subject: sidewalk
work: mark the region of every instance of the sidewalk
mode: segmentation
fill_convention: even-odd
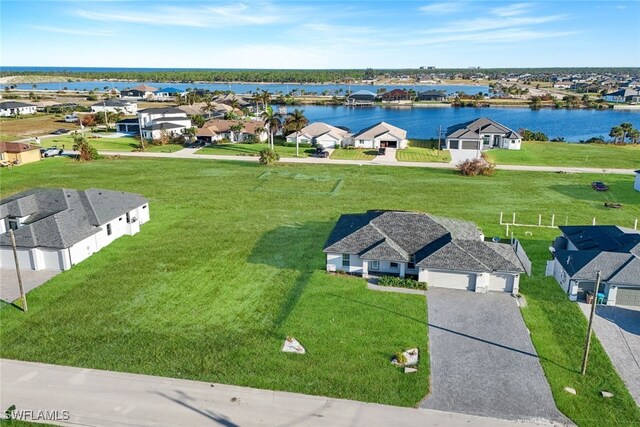
[[[149,376],[0,359],[0,408],[16,405],[17,410],[58,411],[59,418],[64,418],[64,411],[68,411],[68,420],[58,419],[58,425],[113,426],[154,426],[161,425],[184,426],[216,425],[227,426],[308,426],[461,426],[499,427],[516,425],[522,427],[550,425],[544,422],[519,422],[421,409],[405,408],[291,393]]]

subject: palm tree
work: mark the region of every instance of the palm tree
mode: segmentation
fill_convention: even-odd
[[[235,136],[236,132],[239,133],[244,129],[244,125],[241,123],[236,123],[230,126],[231,136],[231,142],[237,142],[233,140],[235,140]]]
[[[628,134],[632,129],[633,131],[633,126],[631,123],[627,122],[620,124],[620,128],[622,129],[623,133],[622,139],[622,143],[624,143]]]
[[[296,109],[293,112],[289,113],[285,121],[285,128],[296,133],[296,157],[300,156],[299,155],[299,133],[308,123],[308,119],[303,115],[304,111]]]
[[[204,104],[205,104],[201,109],[203,112],[207,114],[207,117],[210,117],[210,113],[213,109],[214,105],[212,98],[209,96],[204,100]]]
[[[609,136],[613,138],[615,140],[612,142],[616,143],[618,138],[623,137],[624,137],[625,133],[623,129],[619,126],[615,126],[611,128],[611,130]]]
[[[261,116],[263,122],[265,126],[269,132],[271,149],[274,149],[274,135],[282,125],[281,120],[281,114],[274,112],[273,108],[269,104],[262,113]]]
[[[637,144],[639,139],[640,139],[640,130],[634,128],[629,131],[627,135],[631,140],[633,144]]]
[[[254,132],[255,132],[254,136],[257,142],[263,142],[260,140],[260,136],[265,132],[266,132],[266,128],[263,126],[259,126],[255,128]]]

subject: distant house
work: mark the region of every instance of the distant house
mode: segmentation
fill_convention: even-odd
[[[360,90],[349,95],[346,102],[350,105],[369,105],[373,103],[377,97],[375,93],[365,90]]]
[[[6,101],[4,102],[0,102],[0,117],[7,117],[11,116],[22,115],[35,114],[37,111],[37,106],[33,104],[26,103],[14,101]]]
[[[163,108],[148,108],[138,112],[138,122],[142,132],[142,137],[149,140],[159,139],[163,133],[175,135],[183,134],[185,130],[192,127],[192,124],[186,113],[179,109],[174,107],[165,107]]]
[[[168,88],[163,88],[158,90],[153,93],[153,100],[160,101],[171,101],[175,100],[176,96],[183,96],[187,94],[184,90],[171,87],[166,87]]]
[[[347,143],[351,134],[346,130],[321,122],[314,122],[303,128],[298,135],[298,141],[302,144],[311,144],[321,146],[325,148],[332,148],[336,146],[340,146]],[[296,132],[289,134],[286,138],[287,142],[292,143],[296,143]]]
[[[152,99],[155,92],[159,89],[145,84],[141,84],[133,88],[121,91],[121,97],[126,97],[140,99]]]
[[[409,93],[407,91],[400,89],[394,89],[381,95],[382,102],[390,102],[388,103],[396,102],[409,101],[410,99]]]
[[[0,200],[0,268],[16,268],[8,230],[13,228],[15,236],[20,269],[45,270],[67,270],[123,235],[135,235],[140,229],[140,225],[149,221],[148,199],[137,194],[97,189],[90,189],[83,191],[68,189],[33,189]]]
[[[137,112],[137,103],[119,99],[107,99],[107,100],[96,103],[91,106],[91,111],[94,113],[99,113],[105,111],[115,113],[122,113],[126,115],[135,115]]]
[[[120,133],[139,134],[140,128],[138,118],[126,118],[128,119],[123,119],[115,123],[116,131]]]
[[[13,142],[0,142],[0,163],[18,165],[35,162],[41,159],[40,151],[39,147],[33,145]]]
[[[573,83],[570,81],[558,81],[553,84],[554,89],[555,88],[560,89],[569,89],[572,87]]]
[[[371,148],[376,149],[384,147],[403,149],[408,147],[408,141],[406,135],[406,130],[397,127],[384,122],[383,121],[364,129],[354,135],[346,141],[346,145],[352,146],[356,148]]]
[[[621,103],[640,103],[640,90],[636,89],[626,88],[604,95],[603,99],[608,102]]]
[[[427,282],[430,287],[441,287],[479,292],[497,291],[518,294],[520,275],[524,270],[511,245],[484,241],[484,236],[474,223],[435,216],[423,213],[392,211],[370,211],[360,214],[342,214],[324,246],[327,271],[341,271],[366,277],[373,275],[395,275],[401,277],[412,275],[422,282]]]
[[[607,305],[623,305],[640,306],[640,232],[613,225],[589,226],[560,226],[562,235],[555,240],[552,248],[553,260],[547,263],[547,275],[555,278],[571,300],[584,299],[586,292],[593,292],[595,287],[596,272],[601,270],[601,285],[597,292],[604,294]]]
[[[418,95],[418,100],[421,101],[445,101],[447,97],[446,93],[445,91],[433,90],[429,90],[421,92]]]
[[[243,142],[252,141],[263,142],[267,140],[268,134],[264,128],[264,124],[260,121],[225,120],[219,119],[215,119],[206,122],[202,127],[197,130],[196,136],[198,140],[206,142],[214,142],[226,139],[232,142]],[[236,125],[240,125],[241,129],[235,131],[231,129]]]
[[[636,80],[631,80],[623,82],[620,84],[620,88],[639,88],[640,86],[640,81]]]
[[[505,126],[487,118],[480,118],[475,120],[455,125],[447,129],[447,135],[444,148],[451,150],[474,150],[478,151],[496,148],[520,150],[522,137],[516,132]]]
[[[241,109],[246,108],[253,109],[254,103],[253,103],[241,96],[231,93],[227,93],[229,94],[224,94],[220,95],[213,99],[216,103],[226,104],[230,106],[233,104],[237,104],[237,107]]]

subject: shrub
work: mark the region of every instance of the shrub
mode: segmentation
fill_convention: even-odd
[[[399,287],[411,289],[426,290],[427,288],[427,283],[418,281],[410,278],[402,278],[394,276],[381,276],[378,282],[378,285],[383,286],[395,287]]]
[[[101,158],[97,151],[87,139],[84,135],[76,132],[73,136],[74,143],[73,150],[80,152],[79,157],[80,161],[88,161],[95,160]]]
[[[261,150],[260,149],[259,156],[260,154],[259,162],[265,165],[270,165],[278,161],[280,158],[279,154],[277,153],[273,150],[269,148],[265,148]]]
[[[457,168],[460,174],[468,176],[475,176],[479,175],[486,176],[490,176],[494,174],[495,170],[495,163],[488,162],[485,158],[479,158],[477,159],[469,159],[465,161],[458,164]]]
[[[399,351],[394,354],[396,362],[399,364],[403,365],[407,363],[407,359],[403,352]]]

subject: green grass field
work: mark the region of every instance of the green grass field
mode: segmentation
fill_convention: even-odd
[[[231,143],[229,144],[216,144],[205,147],[197,151],[196,154],[224,155],[235,156],[259,156],[259,152],[270,145],[266,143],[247,144],[243,143]],[[275,145],[275,151],[282,157],[296,157],[296,147],[285,146],[281,145]],[[314,153],[315,149],[304,146],[299,147],[299,157],[307,157]]]
[[[620,146],[616,145],[556,143],[548,142],[523,142],[521,150],[492,150],[488,152],[490,159],[498,164],[530,165],[580,167],[611,168],[620,168],[635,169],[640,168],[640,145],[630,145]]]
[[[131,151],[139,147],[139,141],[133,137],[110,138],[104,137],[93,137],[88,139],[96,149],[102,151]],[[73,148],[73,137],[70,135],[64,135],[59,137],[47,138],[41,139],[41,147],[48,147],[55,146],[62,147],[63,144],[68,151]],[[175,152],[183,149],[183,146],[178,144],[169,144],[161,146],[146,144],[146,150],[150,152]]]
[[[438,150],[428,148],[412,147],[408,147],[408,148],[396,151],[396,158],[398,161],[419,162],[432,162],[449,163],[451,160],[450,152],[446,150],[438,152]]]
[[[331,159],[354,160],[361,160],[366,161],[373,160],[377,155],[377,150],[361,149],[351,149],[341,148],[333,151],[330,157]]]
[[[554,212],[558,223],[610,223],[631,226],[640,213],[640,203],[630,175],[606,175],[609,192],[597,193],[589,185],[602,175],[497,171],[495,177],[461,177],[453,171],[410,168],[301,165],[280,164],[270,168],[251,163],[164,159],[121,159],[82,163],[57,158],[0,172],[3,196],[42,184],[75,188],[97,187],[144,193],[150,200],[151,219],[135,237],[124,237],[29,294],[29,312],[25,314],[6,304],[0,311],[0,357],[217,382],[408,406],[416,405],[428,391],[427,322],[424,297],[368,291],[362,279],[328,275],[324,270],[323,245],[339,214],[374,209],[408,209],[475,221],[488,236],[505,235],[498,222],[499,212],[517,212],[518,222],[535,223],[540,213],[546,222]],[[566,298],[557,284],[541,276],[554,230],[529,228],[515,230],[535,264],[535,276],[521,279],[521,291],[530,305],[522,311],[560,410],[583,426],[640,424],[640,414],[599,344],[594,343],[587,377],[578,374],[586,323],[577,306]],[[394,351],[416,345],[424,352],[418,375],[404,375],[388,362]],[[308,355],[284,355],[278,350],[287,334],[298,338],[307,349]],[[623,209],[607,211],[602,202],[612,200],[625,204]],[[614,399],[603,400],[597,393],[604,388],[615,393]],[[561,390],[567,385],[576,388],[579,396],[570,396]]]

